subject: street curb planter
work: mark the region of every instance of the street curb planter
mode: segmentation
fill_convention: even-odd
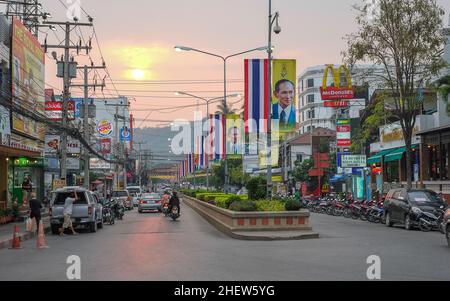
[[[220,231],[236,239],[247,240],[293,240],[301,239],[318,238],[319,234],[312,231],[310,224],[310,214],[308,210],[304,210],[288,212],[236,212],[217,207],[188,196],[183,196],[184,203],[193,209],[203,217]]]

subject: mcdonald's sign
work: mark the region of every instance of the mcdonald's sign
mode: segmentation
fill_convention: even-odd
[[[322,100],[326,101],[330,101],[343,100],[353,99],[355,94],[354,88],[352,84],[351,76],[346,66],[342,65],[336,70],[333,65],[327,65],[324,74],[322,87],[320,88]],[[330,71],[333,77],[334,82],[334,86],[328,87],[327,84],[328,79],[328,75]],[[345,74],[345,77],[347,82],[347,86],[341,87],[341,74]]]

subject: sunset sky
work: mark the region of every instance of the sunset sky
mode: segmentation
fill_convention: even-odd
[[[227,55],[267,45],[268,0],[166,0],[162,1],[148,0],[81,0],[82,7],[92,16],[105,60],[119,94],[132,97],[132,110],[137,120],[137,126],[156,126],[177,118],[193,119],[195,107],[182,109],[178,111],[161,109],[197,104],[196,100],[191,98],[181,98],[174,95],[174,91],[185,91],[204,97],[217,97],[223,95],[223,64],[219,59],[193,52],[174,52],[174,45],[183,45],[218,54]],[[275,58],[296,59],[298,63],[297,75],[308,66],[341,62],[341,51],[345,49],[346,42],[342,39],[346,34],[356,31],[355,12],[350,6],[362,0],[273,0],[273,11],[279,11],[282,33],[273,37],[275,48]],[[237,92],[243,93],[244,58],[266,58],[266,53],[257,52],[232,59],[228,65],[229,94]],[[52,14],[54,21],[67,21],[66,10],[60,2],[67,4],[73,1],[61,0],[42,0],[43,8]],[[48,54],[46,82],[62,90],[62,81],[55,77],[55,63]],[[62,40],[64,32],[60,29],[54,33],[43,28],[42,32],[48,32],[48,43],[55,43],[57,39]],[[110,97],[118,94],[109,80],[104,95],[97,89],[95,97]],[[90,54],[96,64],[101,64],[100,55],[97,45],[93,39],[94,51]],[[88,39],[92,34],[92,28],[82,28],[83,38]],[[439,4],[443,6],[448,14],[450,10],[450,1],[438,0]],[[75,59],[82,65],[89,61],[86,56],[79,56]],[[72,32],[73,41],[78,41],[81,31]],[[81,90],[73,89],[72,94],[80,95]],[[233,107],[241,109],[243,100]],[[206,107],[201,104],[200,109],[206,113]],[[86,15],[82,13],[82,21],[87,21]],[[41,33],[40,38],[42,42],[46,34]],[[229,99],[233,103],[240,99]],[[183,84],[178,81],[190,82]],[[148,116],[147,122],[142,121]]]

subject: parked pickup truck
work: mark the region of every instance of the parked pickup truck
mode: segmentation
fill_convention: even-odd
[[[63,213],[65,201],[72,193],[75,190],[79,199],[79,200],[73,203],[73,208],[72,221],[74,228],[79,227],[88,228],[92,232],[97,232],[97,228],[103,228],[102,206],[99,202],[98,197],[92,192],[80,187],[65,187],[54,191],[51,193],[50,204],[50,211],[49,209],[52,234],[58,234],[59,230],[62,226],[64,221],[64,217]]]

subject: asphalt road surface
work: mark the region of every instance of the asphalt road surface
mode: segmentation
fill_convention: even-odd
[[[81,280],[89,281],[96,280],[194,281],[198,280],[217,281],[246,281],[367,280],[367,258],[373,254],[381,258],[381,280],[450,280],[450,251],[442,234],[435,232],[405,231],[401,227],[391,228],[366,222],[313,214],[312,221],[314,230],[320,233],[321,238],[312,240],[259,242],[234,240],[218,231],[187,206],[183,206],[181,220],[173,222],[156,213],[138,214],[137,210],[127,213],[125,219],[94,234],[84,232],[78,236],[59,237],[50,235],[46,237],[50,250],[35,250],[35,241],[22,242],[23,250],[0,250],[0,280],[58,280],[67,280],[66,272],[69,266],[66,262],[70,255],[80,256],[81,264]]]

